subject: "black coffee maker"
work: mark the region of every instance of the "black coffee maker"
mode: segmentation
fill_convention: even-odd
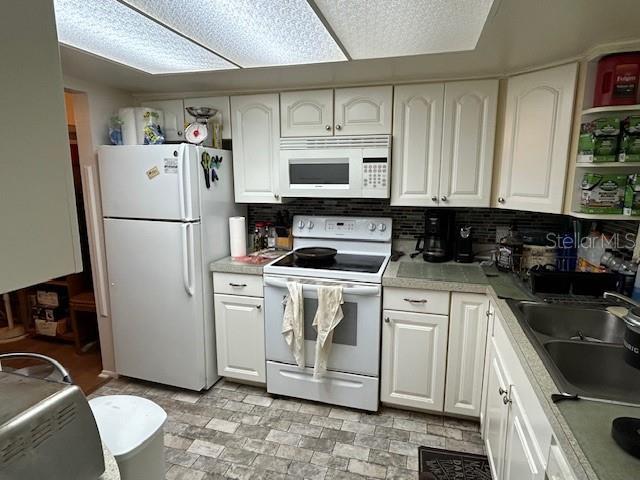
[[[425,229],[423,249],[423,257],[425,261],[435,263],[448,261],[452,259],[453,255],[455,242],[454,237],[455,219],[455,215],[454,211],[445,209],[427,209],[425,213]]]
[[[472,226],[458,225],[455,230],[455,261],[461,263],[470,263],[474,261],[472,232]]]

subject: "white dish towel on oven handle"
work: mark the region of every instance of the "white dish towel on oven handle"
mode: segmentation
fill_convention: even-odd
[[[285,305],[282,327],[282,333],[288,346],[290,351],[299,367],[305,367],[304,334],[304,309],[303,288],[302,284],[295,282],[287,282],[287,286],[289,293],[284,301]]]
[[[312,325],[317,329],[316,347],[314,369],[314,378],[322,377],[326,373],[328,359],[332,348],[333,334],[334,330],[344,317],[341,305],[344,304],[342,286],[318,286],[318,307]]]

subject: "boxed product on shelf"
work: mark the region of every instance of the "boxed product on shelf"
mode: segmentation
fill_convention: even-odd
[[[54,337],[66,333],[67,329],[67,319],[66,318],[55,321],[49,321],[41,319],[35,319],[35,329],[37,334]]]
[[[635,216],[640,215],[640,175],[636,174],[630,174],[627,183],[625,190],[624,203],[624,207],[623,211],[624,215]]]
[[[596,137],[603,136],[616,136],[620,134],[620,118],[613,116],[609,116],[596,119],[592,121],[592,129],[593,133]]]
[[[624,121],[623,134],[621,138],[618,159],[621,162],[640,162],[640,116],[630,116]]]
[[[594,159],[593,157],[594,153],[594,145],[595,137],[592,131],[592,124],[588,122],[581,124],[578,145],[578,154],[577,161],[580,163],[592,163]]]
[[[615,162],[617,160],[618,146],[618,136],[596,136],[594,140],[593,155],[593,163]]]
[[[581,124],[578,146],[578,156],[577,161],[580,163],[597,163],[614,162],[618,160],[619,137],[620,131],[620,120],[616,117],[609,116],[603,117],[587,122]]]
[[[36,300],[37,304],[44,306],[51,307],[57,307],[65,305],[68,299],[67,298],[66,289],[62,288],[57,288],[50,286],[45,287],[47,288],[39,288],[36,292]]]
[[[581,185],[581,212],[592,214],[622,214],[623,212],[625,190],[627,182],[627,176],[616,174],[604,174],[588,172],[584,174]]]

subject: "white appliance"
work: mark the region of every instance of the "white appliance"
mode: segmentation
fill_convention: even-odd
[[[208,388],[218,380],[215,346],[212,280],[208,267],[210,262],[229,254],[228,216],[245,215],[245,209],[234,204],[232,161],[231,152],[181,144],[177,145],[101,146],[98,153],[108,273],[116,368],[117,374],[195,390]],[[201,160],[204,153],[223,160],[216,169],[219,180],[206,187]]]
[[[292,252],[264,267],[265,324],[267,369],[267,390],[272,393],[374,411],[378,409],[382,276],[390,258],[392,233],[391,218],[364,218],[297,216],[293,220],[294,250],[303,247],[332,247],[339,251],[333,261],[319,264],[300,262]],[[341,285],[343,289],[343,319],[334,331],[333,343],[326,375],[321,378],[313,378],[316,330],[311,326],[317,307],[317,285]],[[297,366],[282,335],[282,324],[288,281],[297,281],[303,284],[305,328],[305,369]]]
[[[389,198],[390,193],[391,149],[391,135],[380,135],[376,136],[346,136],[322,137],[280,138],[280,181],[283,197],[332,197],[355,198]]]

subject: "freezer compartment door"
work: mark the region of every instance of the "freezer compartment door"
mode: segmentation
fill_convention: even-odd
[[[202,278],[196,266],[201,265],[200,224],[118,219],[105,219],[104,223],[110,291],[116,369],[118,374],[194,390],[205,388],[207,363],[205,352],[205,339],[214,335],[212,318],[204,319],[202,291]]]
[[[199,167],[196,147],[185,144],[171,145],[101,146],[98,155],[103,217],[172,220],[196,220],[200,218],[198,180]]]

